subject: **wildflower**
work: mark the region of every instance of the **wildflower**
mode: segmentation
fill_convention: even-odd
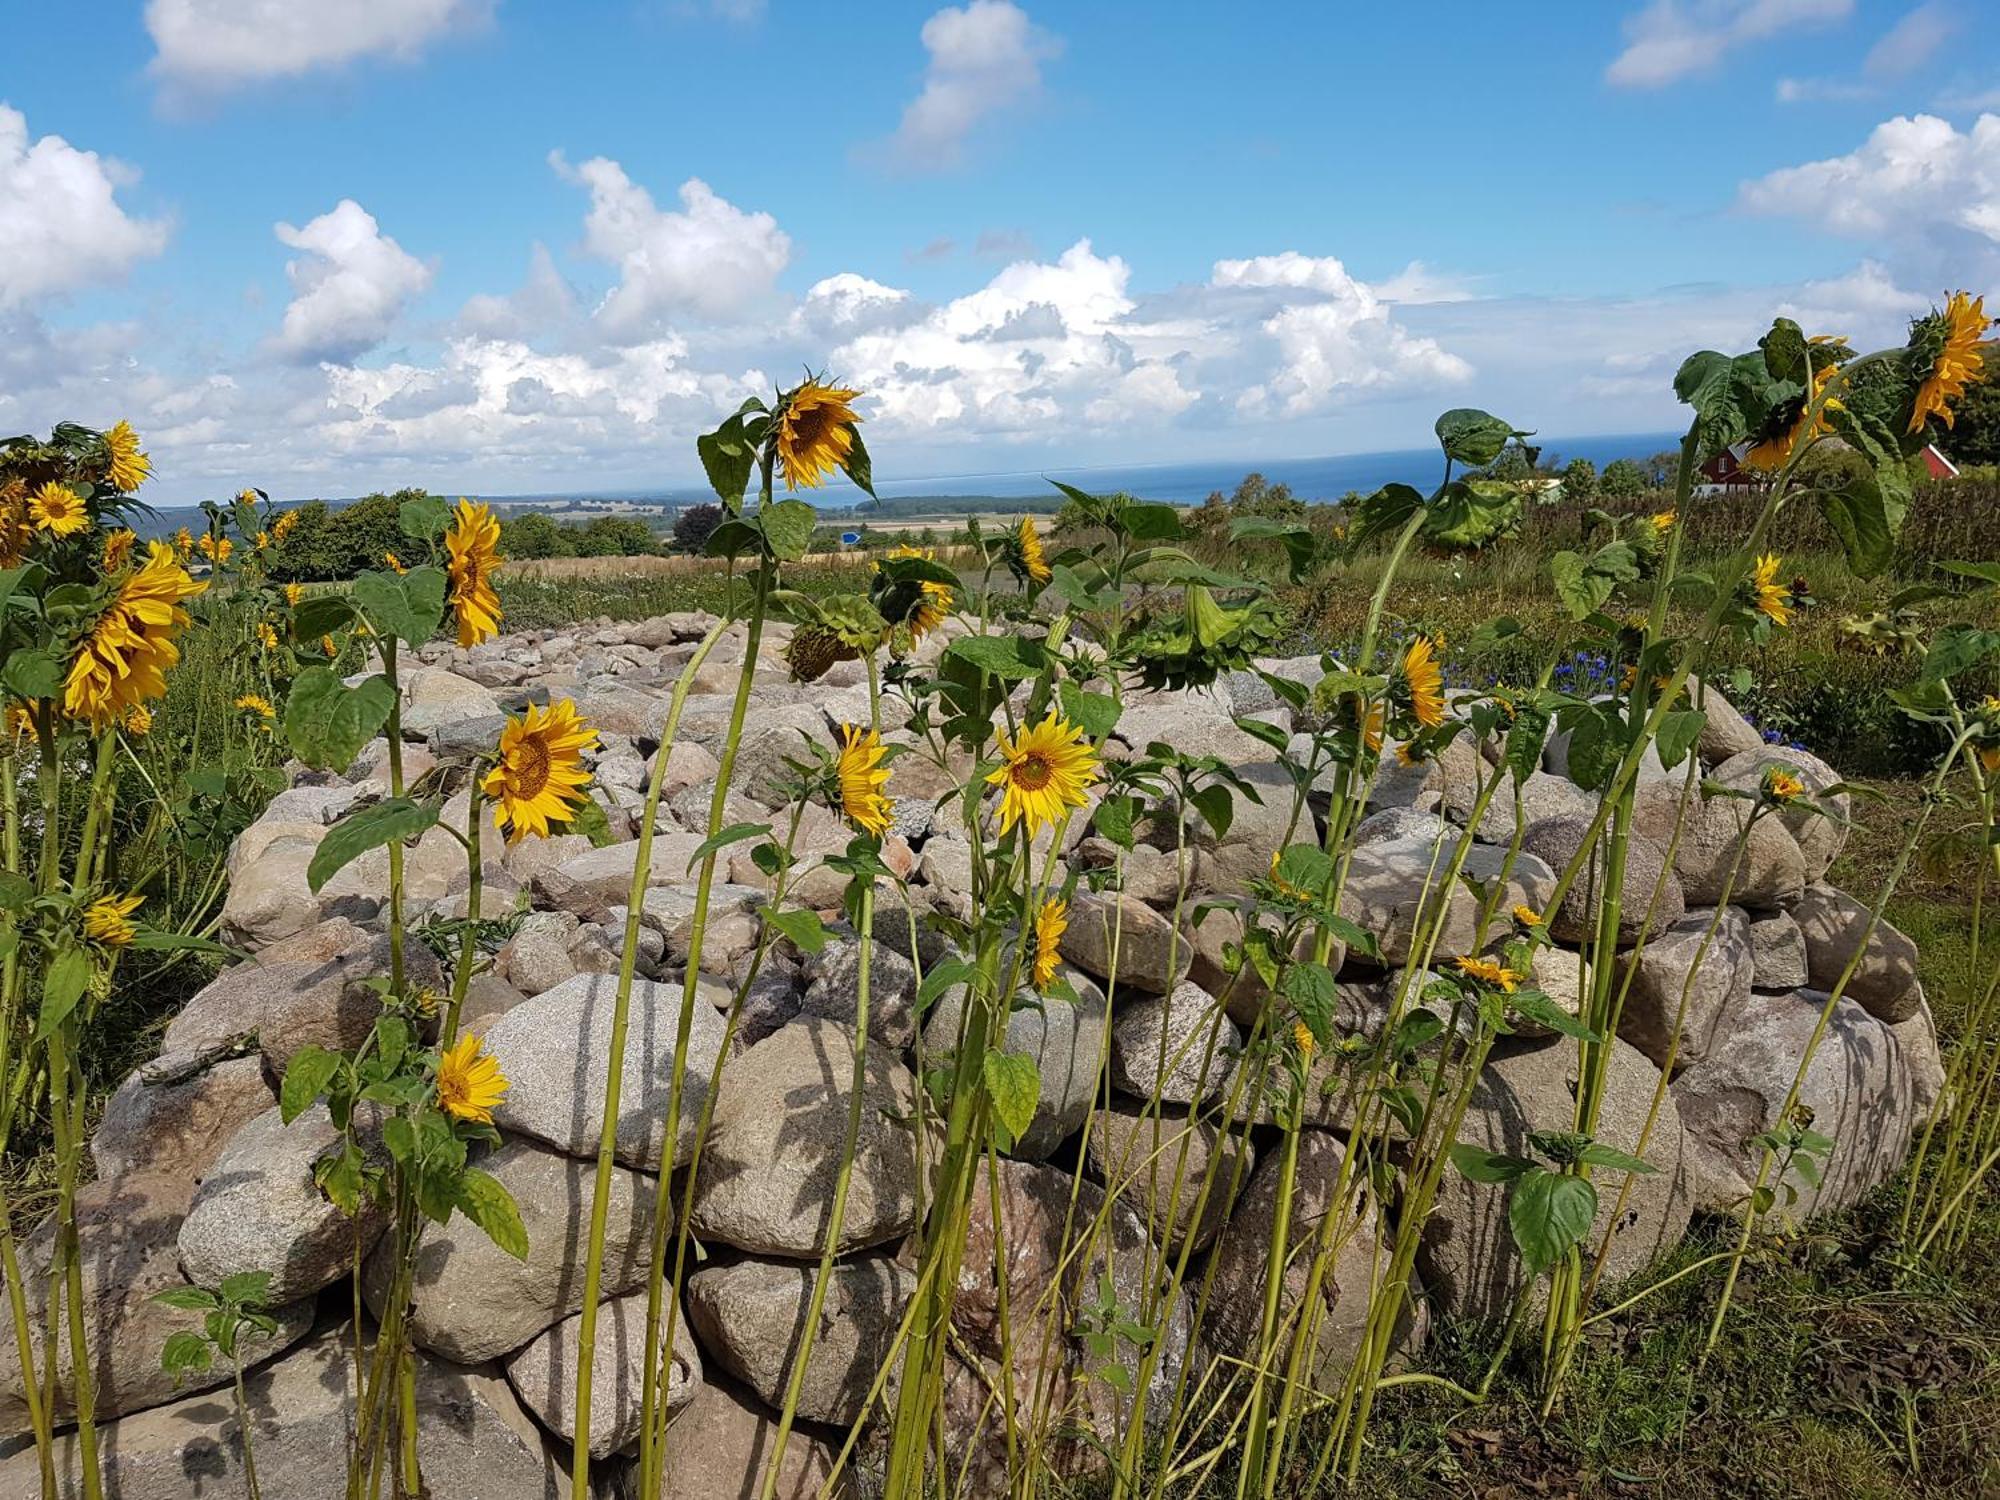
[[[511,719],[499,737],[498,762],[482,779],[482,790],[495,804],[495,824],[505,830],[510,844],[531,833],[547,837],[553,823],[567,822],[584,799],[583,788],[591,778],[581,762],[581,752],[595,743],[598,733],[579,717],[573,702],[564,698],[545,707],[531,705],[522,719]]]
[[[1677,511],[1670,509],[1654,514],[1650,519],[1650,523],[1656,532],[1663,535],[1670,530],[1676,523],[1678,518]]]
[[[788,489],[819,487],[826,475],[844,466],[853,452],[854,426],[859,421],[850,403],[861,393],[857,390],[834,387],[810,379],[782,400],[776,421],[775,449]]]
[[[459,499],[452,523],[444,536],[448,555],[449,599],[457,622],[459,647],[468,648],[497,634],[502,614],[491,580],[501,561],[498,551],[500,528],[489,506]]]
[[[107,477],[114,488],[123,493],[134,493],[150,475],[150,458],[140,448],[140,439],[127,420],[120,420],[104,436],[109,455]]]
[[[1038,584],[1048,582],[1052,577],[1052,571],[1047,562],[1044,547],[1031,517],[1023,517],[1017,532],[1023,567],[1029,579]]]
[[[247,693],[235,698],[233,706],[237,710],[253,713],[259,717],[267,731],[276,719],[276,710],[269,700],[258,694]]]
[[[122,529],[109,533],[105,538],[102,559],[102,571],[109,574],[121,571],[129,561],[136,539],[135,533],[128,529]]]
[[[1316,1051],[1317,1043],[1309,1026],[1302,1020],[1295,1020],[1292,1027],[1293,1040],[1302,1056],[1309,1062]]]
[[[1049,899],[1042,905],[1037,919],[1035,932],[1036,948],[1031,977],[1033,985],[1038,991],[1047,989],[1054,979],[1060,962],[1059,943],[1067,927],[1067,902],[1060,899]]]
[[[882,792],[891,773],[879,765],[886,752],[878,733],[872,729],[844,723],[839,730],[841,742],[836,766],[843,814],[861,831],[878,836],[886,832],[892,821],[891,802]]]
[[[1767,768],[1762,779],[1762,789],[1768,798],[1777,804],[1789,804],[1805,793],[1806,787],[1802,778],[1793,772],[1776,765]]]
[[[1930,359],[1923,373],[1907,431],[1918,432],[1930,416],[1937,415],[1949,429],[1955,420],[1949,403],[1961,396],[1969,384],[1982,378],[1984,365],[1979,343],[1989,324],[1983,312],[1983,298],[1969,299],[1963,291],[1953,293],[1942,311],[1935,311],[1912,327],[1911,348]]]
[[[265,550],[269,547],[271,539],[269,531],[261,530],[255,534],[253,542],[255,550],[260,552]]]
[[[95,901],[84,911],[84,928],[87,936],[108,947],[121,947],[131,944],[136,932],[129,919],[131,914],[143,901],[143,895],[133,894],[123,897],[105,896]]]
[[[233,554],[233,542],[228,537],[216,537],[212,533],[199,538],[196,550],[213,564],[219,566],[226,564]]]
[[[1511,908],[1511,913],[1517,923],[1528,929],[1540,929],[1545,925],[1546,919],[1544,915],[1524,903],[1518,903]]]
[[[276,516],[271,525],[271,537],[281,545],[298,523],[298,511],[288,511]]]
[[[143,737],[150,733],[153,721],[152,713],[143,705],[135,704],[125,716],[124,725],[126,732],[136,738]]]
[[[496,1060],[483,1052],[479,1038],[467,1032],[440,1056],[436,1080],[438,1105],[446,1113],[458,1119],[491,1125],[494,1110],[505,1099],[509,1085]]]
[[[104,728],[119,719],[134,705],[165,695],[165,671],[180,660],[173,636],[191,622],[181,601],[205,591],[207,584],[195,582],[177,562],[167,545],[151,543],[146,563],[122,583],[117,596],[96,621],[76,653],[65,681],[64,712]]]
[[[1409,694],[1411,710],[1418,722],[1426,728],[1440,726],[1445,720],[1442,673],[1436,658],[1436,645],[1430,637],[1419,635],[1412,640],[1404,655],[1401,671]]]
[[[1510,969],[1495,961],[1473,957],[1459,957],[1455,961],[1457,967],[1463,975],[1482,984],[1511,994],[1515,991],[1519,977]]]
[[[267,621],[260,621],[256,628],[257,637],[260,645],[267,651],[274,651],[278,648],[279,638],[275,628]]]
[[[301,583],[287,583],[285,587],[285,602],[295,609],[299,608],[299,601],[306,597],[306,586]]]
[[[172,544],[173,550],[180,561],[184,564],[191,560],[195,547],[193,536],[187,527],[181,526],[175,533]]]
[[[44,484],[35,493],[29,505],[29,513],[35,528],[58,538],[69,536],[84,528],[89,520],[81,497],[64,485],[51,481]]]
[[[920,639],[945,621],[954,603],[953,591],[948,585],[925,579],[921,584],[921,601],[906,623],[914,639]],[[899,545],[888,554],[892,559],[911,558],[933,559],[934,550],[921,550],[908,545]]]
[[[1775,554],[1767,553],[1757,559],[1752,581],[1755,608],[1781,627],[1789,624],[1790,590],[1776,582],[1782,560]]]
[[[1085,790],[1096,779],[1097,755],[1083,740],[1083,732],[1052,709],[1040,724],[1022,729],[1010,742],[1003,732],[998,739],[1003,763],[986,778],[989,784],[1005,788],[999,814],[1001,835],[1008,833],[1017,821],[1025,820],[1031,839],[1045,826],[1053,826],[1068,808],[1086,804]]]
[[[384,551],[383,556],[383,562],[392,570],[399,575],[407,574],[408,569],[399,559],[395,551]]]

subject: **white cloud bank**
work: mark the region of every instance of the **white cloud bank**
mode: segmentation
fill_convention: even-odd
[[[169,236],[166,222],[132,217],[116,200],[117,189],[136,180],[136,174],[95,152],[78,149],[56,134],[31,139],[24,114],[0,102],[0,311],[123,276],[137,261],[160,254]]]
[[[294,77],[378,56],[398,61],[415,60],[436,38],[479,26],[489,19],[495,0],[269,0],[148,0],[144,22],[157,50],[152,71],[173,85],[218,89]]]
[[[300,362],[349,363],[384,341],[409,301],[430,287],[432,271],[379,229],[376,219],[352,199],[343,199],[335,208],[299,228],[282,223],[275,226],[276,237],[287,246],[306,252],[286,265],[286,274],[294,291],[272,345],[285,358]]]
[[[1717,67],[1731,51],[1812,25],[1844,20],[1853,10],[1853,0],[1653,0],[1624,23],[1626,46],[1607,68],[1606,80],[1617,86],[1655,89]]]
[[[1942,230],[1964,232],[2000,246],[2000,115],[1988,113],[1963,132],[1944,119],[1929,115],[1893,118],[1877,126],[1862,145],[1848,154],[1775,171],[1741,187],[1740,204],[1753,212],[1797,217],[1832,233],[1850,236],[1923,236]]]

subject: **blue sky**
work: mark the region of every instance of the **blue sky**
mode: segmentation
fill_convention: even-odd
[[[1869,340],[1960,284],[1985,291],[2000,268],[2000,7],[1987,0],[1660,0],[1407,6],[967,3],[806,8],[777,0],[353,0],[341,6],[154,0],[15,9],[0,74],[0,430],[129,416],[152,444],[165,502],[258,483],[288,497],[411,482],[492,493],[685,482],[699,428],[808,361],[866,384],[878,472],[906,478],[1069,464],[1290,457],[1417,444],[1441,407],[1481,403],[1547,433],[1579,435],[1677,426],[1667,377],[1701,343],[1747,343],[1777,310]]]

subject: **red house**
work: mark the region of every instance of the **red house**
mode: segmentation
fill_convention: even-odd
[[[1692,492],[1698,495],[1712,494],[1739,488],[1760,488],[1770,483],[1771,475],[1764,471],[1744,467],[1740,461],[1752,445],[1746,441],[1734,445],[1706,463],[1701,470],[1701,481]],[[1918,455],[1931,479],[1955,478],[1960,470],[1934,445],[1927,445]],[[1836,437],[1824,440],[1827,446],[1844,447]]]

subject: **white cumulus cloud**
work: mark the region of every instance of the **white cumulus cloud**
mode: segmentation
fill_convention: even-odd
[[[971,0],[965,7],[944,7],[925,21],[920,38],[929,56],[922,90],[906,107],[892,142],[893,155],[904,165],[920,169],[944,169],[960,163],[970,133],[985,119],[1036,94],[1041,84],[1041,65],[1060,53],[1061,43],[1036,25],[1012,0]]]
[[[618,162],[597,156],[573,168],[557,153],[550,160],[558,172],[588,188],[592,199],[585,224],[585,252],[618,268],[621,278],[596,311],[609,336],[637,341],[658,330],[670,316],[690,313],[715,320],[735,316],[767,296],[790,259],[791,241],[768,212],[739,210],[698,178],[690,178],[679,187],[680,212],[659,209],[648,190],[632,182]]]
[[[0,103],[0,310],[122,276],[136,261],[161,253],[169,232],[165,222],[131,217],[117,201],[115,192],[135,175],[116,163],[51,134],[31,140],[23,113]]]
[[[348,363],[384,340],[407,302],[429,287],[433,272],[382,232],[374,217],[353,200],[344,198],[335,208],[299,228],[282,222],[274,227],[279,241],[305,253],[287,263],[286,273],[294,292],[273,345],[279,353],[298,362]]]
[[[1658,88],[1717,66],[1729,51],[1811,25],[1844,20],[1853,10],[1853,0],[1652,0],[1624,24],[1626,46],[1607,68],[1607,81],[1624,87]]]
[[[491,15],[494,0],[347,0],[317,4],[291,0],[148,0],[144,21],[156,47],[153,71],[176,84],[221,88],[296,76],[376,55],[407,62],[420,55],[428,43],[447,33],[480,25]]]

